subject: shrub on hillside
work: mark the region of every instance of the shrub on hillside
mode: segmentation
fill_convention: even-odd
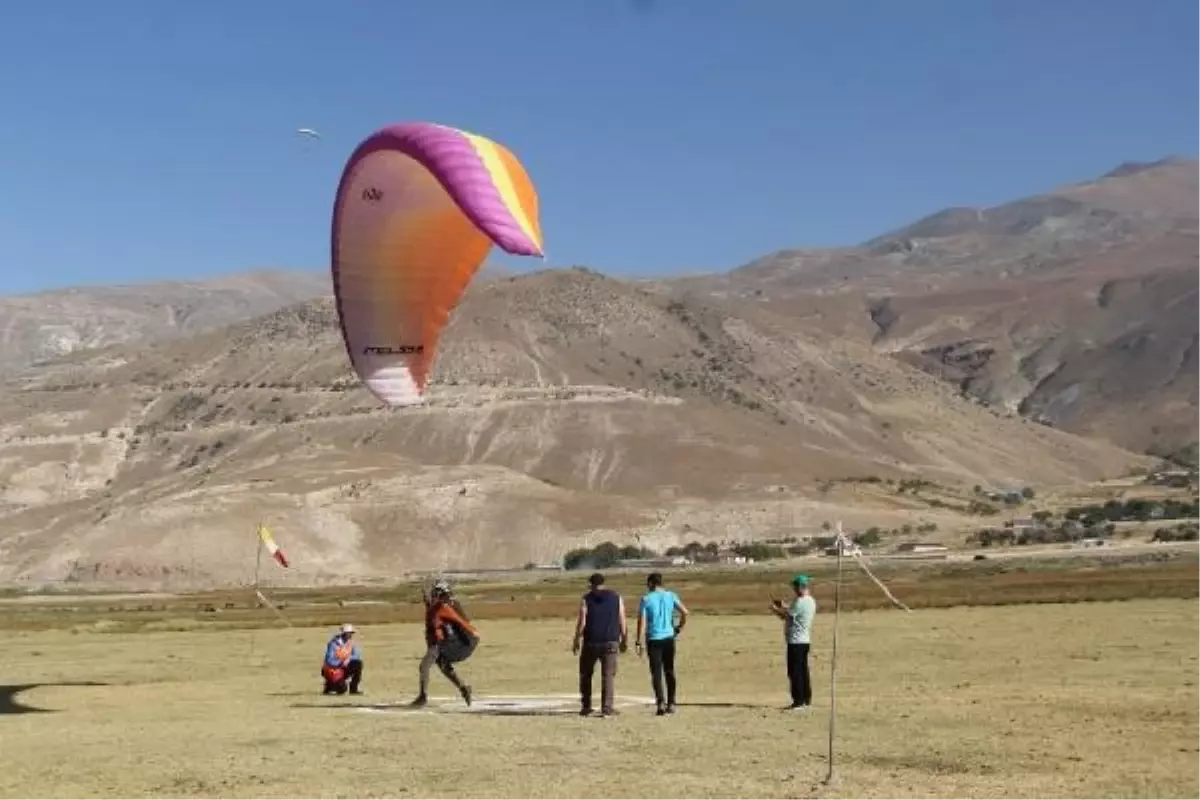
[[[879,543],[882,539],[882,531],[877,527],[872,527],[863,532],[856,534],[853,538],[854,543],[861,547],[870,547]]]
[[[772,559],[783,558],[786,554],[782,547],[756,542],[740,543],[733,548],[733,552],[737,555],[757,561],[763,561]]]
[[[602,569],[611,568],[622,560],[653,557],[657,554],[651,550],[630,545],[619,546],[611,542],[605,542],[593,548],[582,548],[569,551],[563,558],[563,567],[568,570],[583,569]]]
[[[1161,527],[1156,529],[1150,540],[1154,542],[1163,542],[1196,541],[1200,535],[1200,527],[1195,523],[1184,523],[1169,527]]]

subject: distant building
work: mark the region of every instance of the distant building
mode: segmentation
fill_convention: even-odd
[[[1188,488],[1194,479],[1193,473],[1188,470],[1162,470],[1149,474],[1144,482],[1149,484],[1169,487],[1172,488]]]
[[[897,552],[916,553],[929,553],[946,552],[949,548],[944,545],[932,543],[909,542],[900,544],[897,548]]]
[[[846,556],[853,556],[862,555],[862,550],[859,545],[852,543],[848,543],[842,550],[842,554]],[[839,555],[839,546],[836,544],[830,547],[824,549],[824,555],[829,556],[835,556]]]
[[[619,568],[642,569],[663,568],[677,566],[685,566],[691,563],[690,559],[683,556],[673,556],[669,557],[640,558],[628,559],[624,559],[617,562],[615,566]]]

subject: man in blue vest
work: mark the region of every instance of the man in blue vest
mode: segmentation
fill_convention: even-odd
[[[689,612],[674,592],[664,588],[662,574],[656,572],[650,574],[647,579],[648,592],[641,598],[635,643],[638,656],[642,654],[644,634],[658,716],[676,712],[675,640],[683,628]],[[680,613],[679,623],[675,623],[675,611]],[[663,689],[664,676],[666,684],[666,698]]]
[[[614,707],[615,679],[619,654],[627,650],[627,626],[624,601],[620,594],[604,587],[604,575],[595,572],[589,578],[590,589],[581,599],[572,648],[572,653],[579,656],[581,716],[588,716],[593,712],[592,699],[592,681],[596,663],[601,663],[601,717],[611,717],[617,713]]]

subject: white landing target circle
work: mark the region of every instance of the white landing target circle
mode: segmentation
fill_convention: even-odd
[[[578,695],[513,695],[509,696],[475,696],[469,708],[460,697],[431,697],[424,707],[414,707],[408,702],[386,703],[357,706],[356,711],[368,713],[424,713],[447,714],[478,714],[496,716],[544,716],[577,715],[580,708]],[[618,712],[642,707],[653,706],[654,698],[617,695],[614,704]]]

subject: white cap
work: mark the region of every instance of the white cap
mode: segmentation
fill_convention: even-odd
[[[341,628],[342,633],[353,633],[355,630],[352,624],[346,623]]]

